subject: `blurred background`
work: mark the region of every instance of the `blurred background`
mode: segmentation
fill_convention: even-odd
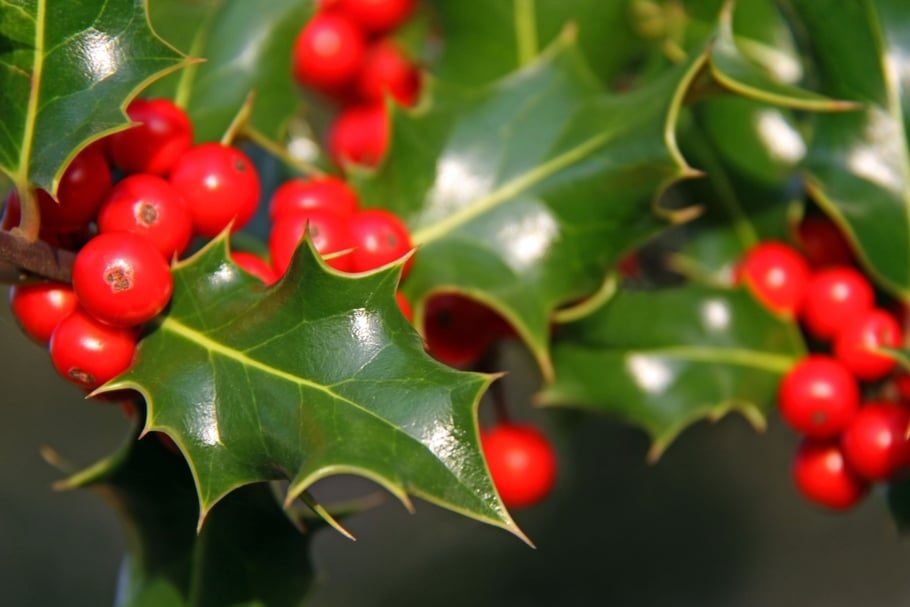
[[[601,417],[557,411],[532,411],[529,402],[537,379],[516,373],[506,379],[511,409],[544,425],[560,451],[561,476],[557,492],[542,506],[515,514],[519,523],[538,546],[534,551],[509,535],[420,502],[413,516],[392,500],[347,522],[359,540],[355,544],[331,531],[317,532],[312,549],[319,581],[309,603],[316,606],[473,605],[767,606],[886,607],[910,604],[910,545],[897,536],[881,494],[875,494],[852,513],[837,516],[818,511],[800,499],[790,485],[789,468],[796,438],[773,419],[765,435],[757,434],[735,415],[714,425],[701,423],[684,433],[655,466],[645,464],[647,441],[642,434]],[[0,577],[4,605],[19,607],[96,607],[112,604],[117,572],[124,545],[119,521],[98,495],[87,491],[55,493],[49,485],[61,475],[39,457],[39,447],[49,444],[76,464],[86,464],[116,448],[128,431],[128,422],[119,407],[83,401],[79,392],[54,375],[45,352],[20,334],[4,303],[0,318],[2,402],[0,406]],[[359,479],[329,479],[316,489],[324,494],[354,495],[377,490]],[[506,368],[527,368],[522,350],[506,350]]]

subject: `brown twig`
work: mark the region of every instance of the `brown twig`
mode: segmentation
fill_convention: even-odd
[[[60,282],[70,283],[72,279],[72,268],[75,257],[73,252],[55,248],[47,243],[42,241],[31,242],[13,231],[6,231],[0,230],[0,261],[11,265],[25,272]]]

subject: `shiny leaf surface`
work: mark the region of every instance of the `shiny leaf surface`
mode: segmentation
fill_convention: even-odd
[[[789,236],[789,220],[798,210],[801,183],[796,178],[795,166],[807,149],[789,114],[776,108],[743,98],[723,97],[696,104],[680,134],[681,148],[694,167],[704,172],[704,178],[682,182],[677,192],[688,201],[704,205],[705,213],[694,221],[679,228],[683,242],[673,264],[685,274],[701,280],[728,285],[732,283],[734,267],[745,251],[764,239],[787,240]]]
[[[197,141],[219,140],[252,91],[255,96],[252,111],[246,130],[270,141],[282,141],[289,121],[299,108],[301,97],[291,74],[291,56],[294,39],[314,10],[314,0],[270,0],[264,3],[240,0],[156,0],[151,5],[152,20],[158,31],[191,56],[205,59],[204,63],[195,64],[180,74],[162,81],[151,90],[150,94],[174,98],[178,104],[186,108],[194,122]]]
[[[888,289],[903,297],[910,296],[910,214],[907,193],[910,189],[910,161],[908,155],[908,127],[905,116],[910,106],[910,97],[906,94],[910,17],[910,6],[899,0],[796,0],[792,3],[799,28],[807,34],[812,58],[817,66],[821,91],[843,103],[815,107],[806,105],[804,95],[761,86],[745,93],[793,107],[848,110],[822,113],[815,116],[814,135],[806,162],[809,175],[809,188],[815,199],[838,224],[853,243],[867,269]]]
[[[196,530],[198,506],[191,476],[181,458],[167,450],[153,435],[141,441],[131,441],[116,454],[62,483],[65,488],[87,487],[100,493],[119,513],[127,531],[128,553],[121,567],[115,607],[293,607],[301,604],[313,578],[309,552],[309,535],[303,535],[276,501],[275,495],[264,485],[245,487],[227,497],[212,514],[198,536]]]
[[[476,415],[479,397],[492,379],[488,376],[455,371],[428,357],[417,334],[401,314],[394,297],[401,267],[392,266],[368,275],[344,275],[328,270],[309,246],[301,246],[285,279],[269,289],[228,261],[225,241],[219,239],[174,269],[174,295],[169,312],[141,343],[134,366],[104,389],[134,388],[144,395],[148,406],[146,429],[164,432],[173,438],[189,462],[198,489],[202,518],[222,498],[243,484],[290,478],[289,501],[305,492],[318,479],[341,473],[358,474],[380,483],[409,506],[408,493],[520,535],[494,490],[480,451]]]
[[[144,85],[181,65],[183,57],[150,30],[144,3],[133,0],[90,0],[75,2],[64,0],[23,0],[15,3],[4,2],[0,27],[0,167],[20,189],[32,185],[54,192],[61,174],[69,160],[85,145],[107,133],[125,128],[129,123],[122,108]]]
[[[547,342],[551,315],[557,307],[590,295],[601,285],[608,270],[622,254],[668,225],[667,216],[654,212],[655,201],[666,186],[687,173],[686,164],[676,148],[674,128],[679,104],[700,63],[694,60],[639,91],[617,96],[607,95],[590,73],[571,38],[564,37],[534,64],[489,87],[467,91],[439,84],[433,92],[433,104],[413,114],[394,113],[390,152],[383,166],[358,184],[365,205],[386,207],[407,221],[419,251],[404,287],[414,305],[419,327],[427,297],[438,291],[459,291],[490,305],[509,321],[533,351],[545,374],[551,374]]]
[[[554,347],[557,381],[542,392],[541,401],[547,405],[570,406],[612,414],[645,430],[653,440],[651,458],[656,458],[685,427],[704,417],[717,418],[732,410],[741,411],[756,427],[764,425],[764,413],[774,406],[780,378],[804,351],[792,324],[768,314],[747,292],[691,285],[683,288],[654,291],[622,291],[596,314],[567,327]]]

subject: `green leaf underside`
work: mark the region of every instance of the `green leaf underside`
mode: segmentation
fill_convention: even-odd
[[[385,206],[407,221],[419,251],[403,289],[415,304],[415,317],[420,324],[426,299],[434,292],[459,291],[486,303],[508,320],[531,347],[545,374],[549,375],[548,326],[555,308],[595,292],[619,256],[668,225],[653,209],[656,199],[667,185],[688,171],[676,148],[673,130],[682,95],[700,64],[697,59],[638,92],[619,96],[606,95],[586,66],[570,36],[564,37],[528,67],[487,88],[465,90],[437,83],[431,105],[412,114],[394,112],[391,145],[386,161],[377,172],[362,177],[357,187],[366,206]]]
[[[184,60],[180,54],[157,37],[149,26],[144,3],[133,0],[119,0],[74,2],[63,0],[4,0],[0,22],[0,136],[0,168],[21,188],[33,185],[55,193],[59,177],[69,160],[85,145],[107,133],[125,128],[129,123],[123,110],[127,102],[143,87],[156,78],[179,67]]]
[[[441,56],[432,65],[434,75],[448,82],[471,85],[489,83],[532,61],[540,50],[554,41],[566,26],[577,26],[580,47],[598,76],[605,82],[611,81],[618,73],[646,50],[645,43],[633,32],[630,16],[630,0],[504,0],[493,2],[486,0],[431,0],[431,4],[443,35]]]
[[[731,410],[739,410],[758,427],[764,423],[763,414],[774,405],[780,378],[803,353],[801,344],[794,340],[790,322],[770,315],[747,292],[692,285],[681,288],[658,291],[622,291],[597,313],[568,327],[553,348],[557,380],[540,395],[541,402],[549,405],[570,406],[612,414],[645,430],[654,440],[651,455],[656,458],[685,427],[704,417],[715,418]]]
[[[289,502],[322,477],[342,473],[360,474],[383,485],[408,505],[407,493],[519,534],[494,490],[480,451],[476,415],[479,398],[492,378],[484,375],[458,372],[432,360],[424,351],[421,341],[398,309],[394,297],[401,267],[391,266],[371,274],[354,276],[330,272],[309,246],[301,246],[284,281],[267,289],[228,261],[225,241],[219,239],[174,269],[174,295],[169,313],[141,343],[134,367],[103,389],[134,388],[143,394],[148,405],[147,430],[163,431],[173,438],[188,460],[198,488],[202,519],[215,503],[236,488],[253,482],[290,478]]]
[[[264,485],[245,487],[227,497],[212,514],[200,534],[196,533],[197,499],[192,479],[182,459],[164,448],[158,440],[151,436],[141,441],[130,440],[118,453],[62,483],[65,488],[86,487],[97,491],[119,512],[127,532],[128,553],[121,567],[115,607],[292,607],[300,605],[313,580],[309,551],[310,536],[301,533],[277,502],[274,494]]]
[[[173,98],[187,110],[194,124],[197,141],[219,140],[252,91],[255,96],[252,113],[246,127],[272,141],[281,141],[286,133],[287,124],[300,107],[300,95],[291,73],[291,55],[295,38],[314,10],[314,0],[271,0],[264,2],[239,0],[154,0],[151,17],[159,32],[188,54],[206,60],[156,84],[148,94]]]

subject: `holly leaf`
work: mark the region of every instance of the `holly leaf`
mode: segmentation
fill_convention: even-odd
[[[820,111],[837,111],[851,108],[851,104],[830,98],[802,87],[805,72],[789,27],[772,0],[726,0],[720,12],[710,61],[711,73],[718,83],[736,93],[768,103],[776,103],[807,110]]]
[[[61,2],[53,0],[23,0],[15,3],[5,2],[0,21],[0,155],[0,169],[9,176],[21,191],[35,185],[54,194],[65,166],[83,147],[106,134],[126,128],[129,124],[124,109],[129,100],[153,80],[185,64],[183,56],[159,38],[150,28],[144,3],[133,0],[89,0],[78,2]]]
[[[684,242],[671,260],[675,268],[691,278],[728,286],[733,283],[733,269],[745,251],[764,240],[787,240],[792,220],[799,214],[801,185],[795,178],[796,166],[806,151],[806,146],[791,116],[778,108],[743,98],[721,97],[702,102],[695,106],[680,133],[680,146],[693,165],[705,173],[703,178],[681,183],[677,192],[687,200],[704,206],[705,212],[695,220],[679,227]]]
[[[608,95],[590,74],[569,31],[546,53],[526,68],[490,86],[477,89],[461,89],[438,83],[432,93],[432,102],[414,113],[392,112],[392,135],[387,159],[376,172],[361,176],[357,186],[365,205],[386,207],[408,222],[418,252],[404,288],[414,305],[415,319],[420,327],[427,298],[440,291],[458,291],[485,303],[507,319],[532,350],[546,376],[553,375],[548,350],[549,323],[556,308],[591,295],[600,287],[609,268],[627,251],[667,226],[673,214],[655,212],[655,201],[668,184],[691,173],[676,147],[674,127],[683,96],[700,65],[698,58],[643,88],[623,95]]]
[[[309,500],[308,487],[323,477],[344,473],[358,474],[383,485],[409,508],[408,493],[520,535],[494,489],[479,447],[477,405],[492,376],[459,372],[433,360],[424,352],[422,342],[396,305],[395,294],[401,268],[396,264],[367,275],[346,275],[329,270],[309,245],[300,248],[285,279],[269,289],[231,263],[223,237],[173,269],[174,293],[169,312],[141,342],[133,368],[102,388],[102,392],[133,388],[144,396],[148,412],[144,430],[166,432],[176,443],[190,464],[200,500],[200,525],[214,504],[244,484],[289,478],[288,503],[300,496]]]
[[[490,83],[533,61],[541,49],[556,40],[567,25],[573,24],[578,27],[579,45],[599,76],[607,83],[647,49],[645,42],[635,34],[630,17],[632,0],[565,0],[546,2],[531,0],[516,0],[493,2],[486,0],[433,0],[431,4],[443,33],[442,52],[433,65],[434,74],[445,81],[467,85],[477,85]]]
[[[702,418],[716,419],[731,411],[740,411],[755,427],[764,427],[764,413],[774,406],[780,378],[804,354],[800,337],[790,321],[769,314],[745,291],[693,285],[658,291],[621,291],[598,312],[576,323],[567,325],[553,349],[557,380],[540,394],[540,402],[552,406],[569,406],[612,414],[647,431],[653,442],[649,457],[655,460],[684,428]]]
[[[193,121],[197,140],[220,140],[252,92],[255,96],[249,117],[243,133],[265,144],[283,141],[289,122],[299,109],[301,97],[291,74],[291,58],[294,39],[314,11],[314,0],[270,0],[266,3],[243,0],[155,0],[151,9],[152,20],[158,30],[187,54],[206,59],[157,84],[149,94],[170,97],[187,110]]]
[[[820,79],[820,90],[844,102],[812,109],[853,110],[818,114],[814,119],[814,136],[806,161],[809,193],[841,228],[852,243],[863,265],[886,288],[902,298],[910,297],[910,256],[894,251],[910,251],[910,205],[906,196],[910,188],[910,161],[908,157],[908,126],[904,117],[910,106],[910,97],[906,94],[910,17],[910,8],[904,3],[887,0],[851,0],[844,2],[805,0],[795,0],[792,4],[798,28],[805,32]],[[778,91],[772,98],[777,103],[793,107],[805,107],[803,95]],[[768,97],[766,87],[757,87],[745,94]],[[850,49],[844,48],[843,40],[851,40]]]
[[[212,514],[200,534],[196,534],[197,502],[193,482],[185,463],[151,436],[141,441],[132,439],[115,454],[58,484],[59,489],[89,488],[99,492],[117,511],[126,527],[128,553],[121,566],[115,605],[119,607],[219,607],[257,605],[273,607],[299,606],[313,581],[313,569],[309,554],[310,534],[304,534],[276,501],[276,497],[265,484],[246,487],[231,494]]]

